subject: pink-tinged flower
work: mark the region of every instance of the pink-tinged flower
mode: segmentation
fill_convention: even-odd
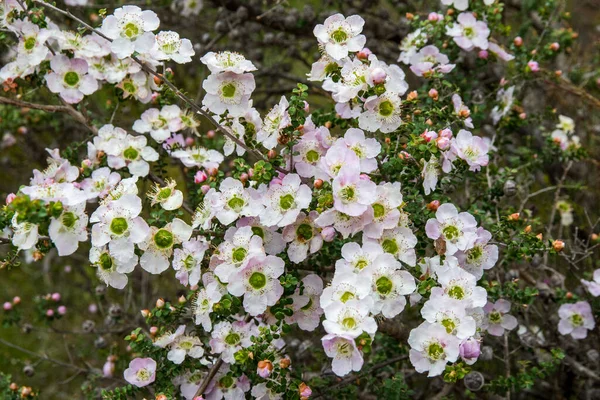
[[[80,102],[84,97],[84,95],[89,95],[98,90],[98,81],[88,74],[88,65],[86,60],[77,58],[72,59],[60,54],[53,57],[50,63],[52,71],[46,75],[46,81],[50,91],[57,94],[68,103],[72,104]]]
[[[346,18],[341,14],[336,14],[327,18],[324,23],[316,26],[313,31],[320,44],[324,47],[327,54],[335,60],[340,60],[348,56],[348,52],[357,52],[363,49],[366,40],[365,36],[360,34],[365,23],[364,19],[357,15],[350,16]]]
[[[416,53],[410,57],[409,61],[411,70],[418,76],[424,76],[436,71],[444,73],[449,73],[454,69],[455,65],[453,64],[449,64],[449,60],[447,56],[439,51],[437,47],[433,45],[429,45],[424,47]]]
[[[313,254],[320,250],[323,244],[323,239],[319,233],[319,229],[314,222],[318,216],[317,212],[313,210],[307,216],[304,212],[300,212],[296,220],[293,224],[286,226],[283,231],[283,239],[290,243],[287,252],[288,256],[292,262],[299,263],[305,260],[309,253]]]
[[[351,216],[359,216],[365,212],[376,199],[376,189],[377,185],[373,182],[369,180],[364,180],[360,178],[359,165],[346,165],[341,168],[337,177],[333,180],[332,187],[334,198],[334,209]]]
[[[7,206],[8,205],[11,204],[14,199],[16,198],[16,194],[15,193],[11,193],[9,194],[8,194],[5,201]]]
[[[114,362],[110,356],[109,358],[105,363],[102,370],[103,372],[103,377],[108,378],[112,378],[116,367]]]
[[[309,206],[312,199],[312,191],[308,186],[302,183],[298,174],[288,174],[277,184],[271,184],[263,199],[265,208],[260,217],[261,223],[266,226],[275,226],[284,227],[295,222],[302,209],[306,209]]]
[[[562,304],[558,311],[560,319],[558,326],[558,329],[561,335],[566,335],[570,334],[574,339],[583,339],[587,337],[588,331],[595,328],[595,322],[590,304],[585,301],[580,301],[573,304]]]
[[[596,297],[600,296],[600,269],[596,269],[593,274],[593,281],[581,280],[581,282],[586,288],[592,296]]]
[[[373,208],[369,207],[364,213],[357,217],[353,217],[339,211],[334,208],[329,209],[323,212],[315,221],[316,225],[320,227],[325,227],[333,225],[333,228],[341,234],[344,239],[354,235],[363,230],[365,226],[372,222],[373,218]]]
[[[208,178],[206,172],[203,170],[198,170],[194,177],[194,181],[197,185],[198,184],[205,182],[207,179]]]
[[[455,114],[461,119],[464,120],[464,125],[469,128],[474,128],[470,115],[470,111],[468,107],[463,103],[462,98],[457,94],[452,95],[452,100]],[[451,130],[449,139],[452,137]]]
[[[289,103],[285,96],[282,96],[279,103],[273,107],[265,117],[264,119],[262,128],[257,132],[256,139],[267,149],[273,149],[277,144],[278,137],[282,130],[291,124],[291,119],[288,111]]]
[[[482,21],[477,21],[474,15],[468,12],[463,12],[458,16],[457,21],[458,22],[446,28],[446,34],[453,37],[453,39],[458,46],[467,51],[470,51],[477,47],[484,50],[488,49],[488,39],[490,31],[486,23]]]
[[[250,97],[255,88],[255,82],[254,77],[251,73],[238,74],[231,72],[224,72],[216,74],[211,74],[203,83],[203,87],[207,92],[203,100],[203,105],[207,107],[210,111],[218,115],[222,114],[227,110],[233,117],[242,116],[250,107]]]
[[[459,339],[448,333],[445,327],[439,324],[432,324],[428,322],[423,322],[420,326],[414,329],[410,332],[408,342],[411,347],[409,354],[410,360],[417,372],[428,372],[429,377],[440,375],[444,370],[447,363],[456,361],[459,355]]]
[[[334,228],[332,227],[324,227],[321,232],[321,236],[325,242],[332,242],[334,239],[336,235],[336,232]]]
[[[161,108],[162,109],[152,108],[147,110],[141,115],[140,119],[135,121],[133,126],[133,130],[139,133],[149,133],[156,142],[161,143],[171,137],[171,133],[177,132],[183,128],[181,117],[181,109],[176,105],[168,105]]]
[[[539,71],[539,66],[538,62],[534,61],[529,61],[527,64],[528,69],[532,72],[534,72],[534,73]]]
[[[6,311],[8,311],[12,309],[12,303],[8,302],[5,302],[3,305],[3,309]]]
[[[308,386],[303,382],[299,385],[299,387],[298,388],[301,399],[302,400],[308,399],[312,394],[312,391],[310,387]]]
[[[365,332],[373,336],[377,330],[377,324],[372,316],[370,316],[370,308],[371,302],[353,299],[345,302],[337,301],[330,304],[325,310],[325,315],[326,319],[323,323],[323,327],[327,333],[339,335],[344,335],[355,338]]]
[[[113,15],[108,16],[103,22],[101,30],[106,36],[113,40],[111,44],[111,51],[121,59],[125,58],[136,52],[141,54],[150,52],[155,44],[155,35],[151,32],[158,28],[160,24],[159,19],[155,12],[148,10],[142,11],[138,6],[124,6],[115,10]]]
[[[273,364],[268,360],[263,360],[258,362],[257,369],[257,374],[263,378],[264,379],[268,378],[271,374],[273,370]]]
[[[292,316],[286,319],[289,324],[296,323],[300,329],[308,331],[313,331],[320,325],[320,318],[323,313],[323,310],[320,305],[320,297],[323,291],[323,281],[317,274],[311,274],[302,279],[303,290],[301,296],[299,287],[292,296],[293,301],[292,308],[294,312]]]
[[[153,57],[159,60],[172,60],[180,64],[191,62],[191,57],[195,55],[192,43],[189,39],[181,39],[177,32],[169,31],[160,31],[155,37],[155,45],[151,52]]]
[[[379,154],[381,150],[381,145],[375,138],[366,138],[364,133],[361,129],[353,128],[349,128],[346,132],[343,138],[337,141],[334,146],[344,145],[356,154],[360,161],[360,172],[365,173],[369,173],[375,171],[378,167],[376,158]]]
[[[492,237],[491,233],[481,227],[476,230],[477,238],[474,242],[472,248],[465,251],[458,251],[455,255],[461,265],[459,266],[476,277],[475,278],[480,279],[483,275],[483,271],[490,269],[493,267],[498,259],[498,247],[495,245],[488,244]]]
[[[392,92],[387,92],[380,96],[372,96],[365,100],[364,106],[365,110],[359,117],[359,127],[369,132],[375,132],[379,130],[384,133],[394,132],[402,123],[401,114],[401,100],[399,94]]]
[[[488,50],[496,55],[500,59],[509,62],[507,61],[512,61],[515,57],[516,56],[510,54],[497,44],[493,42],[489,42]]]
[[[328,357],[333,358],[332,365],[332,369],[335,374],[339,376],[344,376],[353,371],[360,371],[364,361],[361,353],[357,347],[353,337],[346,335],[327,334],[322,339],[322,345]]]
[[[489,143],[482,138],[477,136],[473,136],[471,132],[464,130],[460,130],[456,137],[456,139],[452,144],[452,150],[457,156],[467,162],[471,171],[479,171],[482,166],[487,166],[489,162],[489,157],[488,153],[490,148]]]
[[[475,230],[477,223],[474,217],[470,214],[466,212],[459,213],[456,207],[450,203],[444,203],[436,210],[436,217],[428,220],[426,224],[426,233],[429,238],[435,240],[442,238],[446,243],[446,255],[453,255],[459,250],[465,251],[471,247],[476,238],[476,232]]]
[[[67,308],[63,305],[62,305],[57,308],[57,312],[61,315],[65,315],[67,312]]]
[[[151,358],[136,358],[130,362],[129,367],[124,372],[124,377],[126,381],[135,386],[140,387],[146,386],[154,382],[157,363]]]
[[[481,353],[480,346],[480,342],[473,338],[468,338],[460,344],[459,353],[462,360],[468,365],[473,365],[477,360]]]
[[[376,198],[371,206],[373,209],[373,221],[364,228],[364,235],[370,238],[377,239],[381,237],[385,229],[392,229],[396,227],[400,219],[401,214],[398,208],[402,205],[403,200],[400,182],[388,183],[379,183],[376,189]]]
[[[248,60],[242,55],[238,53],[227,51],[217,53],[209,52],[199,60],[208,67],[211,73],[230,72],[238,74],[254,71],[257,69],[252,62]]]
[[[317,137],[317,130],[312,130],[306,133],[306,126],[305,128],[305,132],[298,143],[294,146],[293,151],[298,154],[294,156],[294,167],[296,171],[301,177],[310,178],[315,177],[322,178],[323,173],[317,165],[325,153],[325,148],[322,146]],[[327,129],[324,126],[323,129]]]
[[[517,319],[513,316],[508,314],[511,308],[511,304],[508,300],[500,299],[495,303],[489,302],[483,307],[486,314],[486,320],[484,323],[488,333],[494,336],[502,336],[506,330],[509,331],[517,327],[518,323]]]
[[[469,5],[469,0],[441,0],[442,4],[445,5],[454,7],[455,9],[459,11],[463,11],[467,9]]]
[[[251,336],[258,335],[258,329],[253,322],[249,322],[237,321],[233,323],[225,321],[216,324],[211,334],[212,338],[209,342],[213,353],[221,354],[224,362],[231,363],[235,363],[234,354],[243,348],[252,346]]]

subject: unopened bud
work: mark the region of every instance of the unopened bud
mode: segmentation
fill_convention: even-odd
[[[523,45],[523,39],[519,36],[518,36],[514,38],[513,42],[515,46],[519,47]]]
[[[152,336],[155,336],[158,332],[158,327],[154,326],[150,327],[149,331]]]
[[[555,51],[559,50],[560,46],[559,44],[560,43],[554,42],[550,44],[550,47],[549,45],[550,50]]]
[[[141,314],[144,318],[148,318],[151,314],[149,310],[147,309],[143,309],[142,311],[141,309]]]
[[[277,155],[277,154],[276,150],[272,149],[267,153],[268,158],[270,159],[274,159]]]
[[[532,226],[531,225],[527,225],[524,230],[524,233],[528,234],[531,233],[532,229]]]
[[[435,101],[437,101],[439,97],[438,91],[434,88],[433,88],[429,90],[428,95],[431,98]]]
[[[407,100],[410,101],[414,100],[418,98],[418,92],[416,91],[411,91],[407,96]]]
[[[372,53],[369,49],[365,47],[360,51],[356,55],[359,60],[367,60],[368,58]]]
[[[284,369],[288,368],[291,364],[291,360],[287,357],[285,357],[280,360],[279,364],[282,369]]]
[[[543,241],[543,235],[542,233],[538,233],[540,234],[536,235],[536,238],[541,241],[542,239]]]
[[[375,68],[371,71],[370,76],[372,80],[375,85],[379,84],[384,83],[387,77],[387,73],[382,68],[378,67],[376,68]]]
[[[319,179],[316,179],[314,182],[314,188],[316,189],[320,189],[323,185],[324,184],[323,180]]]
[[[156,302],[156,308],[160,308],[159,309],[164,307],[165,305],[165,301],[161,298],[159,298]]]
[[[560,252],[564,249],[565,245],[565,243],[561,240],[555,240],[553,243],[553,249],[558,252]]]
[[[187,300],[185,296],[183,295],[179,297],[178,301],[181,305],[182,304],[186,303]]]
[[[440,201],[438,200],[433,200],[427,204],[427,209],[434,212],[438,209],[440,205]]]

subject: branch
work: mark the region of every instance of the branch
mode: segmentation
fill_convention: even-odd
[[[0,338],[0,342],[6,346],[20,351],[32,356],[48,361],[61,366],[75,369],[80,372],[88,372],[88,370],[62,361],[51,358],[46,355],[41,355],[19,346]]]

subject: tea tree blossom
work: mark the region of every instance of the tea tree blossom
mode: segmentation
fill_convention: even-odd
[[[26,61],[28,66],[36,66],[46,59],[47,55],[49,54],[49,50],[46,46],[46,42],[53,34],[52,30],[42,28],[28,21],[23,21],[18,23],[16,27],[20,33],[19,42],[17,48],[18,60]]]
[[[324,289],[320,299],[320,303],[322,308],[327,311],[328,307],[336,303],[345,303],[350,300],[357,299],[355,300],[365,301],[365,299],[371,292],[371,281],[370,276],[360,275],[349,272],[339,272],[337,270],[330,284]]]
[[[127,382],[138,387],[144,387],[154,382],[157,364],[152,358],[136,358],[129,363],[129,367],[124,372],[124,377]]]
[[[173,246],[189,240],[192,233],[192,228],[183,221],[178,218],[174,218],[171,223],[166,224],[163,228],[152,227],[149,235],[137,246],[144,250],[144,254],[140,258],[140,265],[143,269],[152,274],[159,274],[168,269],[170,265],[169,260],[173,252]]]
[[[321,169],[317,166],[321,158],[325,153],[325,149],[318,140],[316,131],[312,131],[308,132],[305,132],[297,144],[293,148],[294,153],[298,152],[298,155],[294,155],[294,167],[299,176],[307,178],[321,176],[323,173]]]
[[[66,256],[72,254],[77,250],[79,243],[87,240],[88,235],[86,230],[88,221],[88,217],[85,213],[85,203],[81,203],[75,206],[65,206],[61,215],[56,218],[52,217],[48,230],[50,238],[55,245],[59,256]]]
[[[252,62],[248,60],[241,54],[229,51],[222,52],[209,52],[199,59],[208,67],[211,73],[215,74],[223,72],[231,72],[237,74],[242,74],[246,72],[251,72],[257,69]]]
[[[357,169],[358,165],[348,165],[341,168],[337,177],[333,180],[332,187],[334,198],[334,205],[335,209],[348,215],[353,216],[358,216],[365,212],[369,206],[375,201],[376,189],[376,184],[369,180],[361,179]]]
[[[166,357],[175,364],[181,364],[187,356],[198,359],[204,355],[204,350],[202,341],[198,337],[187,335],[183,335],[176,338],[169,346],[170,349]]]
[[[266,226],[275,226],[284,227],[296,221],[301,210],[308,207],[312,199],[311,189],[306,185],[301,183],[300,177],[296,174],[287,174],[280,183],[271,184],[265,196],[264,202],[265,208],[260,217],[261,223]]]
[[[467,9],[469,5],[469,0],[441,0],[442,4],[444,5],[451,6],[455,8],[459,11],[463,11]]]
[[[405,64],[409,64],[411,57],[422,47],[427,43],[428,37],[426,32],[419,28],[413,32],[410,33],[404,37],[399,47],[401,51],[398,61],[402,62]]]
[[[448,333],[445,327],[439,324],[432,324],[428,322],[423,322],[420,326],[414,329],[410,332],[408,342],[411,347],[409,354],[410,360],[417,372],[428,372],[429,377],[440,375],[444,370],[447,363],[456,361],[459,355],[459,348],[460,342],[458,338]]]
[[[256,334],[258,330],[252,322],[246,322],[238,321],[231,323],[232,322],[223,321],[214,326],[209,343],[210,344],[212,353],[220,354],[224,362],[231,363],[235,363],[234,354],[238,351],[252,345],[250,337]]]
[[[459,339],[466,339],[474,335],[476,331],[476,323],[474,319],[466,313],[464,306],[460,301],[450,298],[438,298],[433,298],[426,302],[421,310],[421,314],[426,321],[433,324],[436,323],[443,326],[448,334],[454,335]]]
[[[322,344],[326,354],[328,357],[333,358],[332,363],[332,369],[335,374],[339,376],[344,376],[353,371],[360,371],[364,362],[362,354],[358,349],[352,336],[344,335],[326,334],[322,339]]]
[[[212,188],[206,195],[210,203],[210,207],[215,209],[217,219],[224,225],[228,225],[241,216],[254,217],[259,215],[262,211],[263,207],[260,201],[251,197],[249,192],[244,188],[242,183],[238,180],[229,177],[222,181],[219,187],[219,193]]]
[[[498,91],[497,96],[497,100],[500,104],[495,106],[492,110],[491,114],[493,119],[494,124],[496,124],[505,116],[509,113],[513,104],[514,100],[514,91],[515,87],[513,86],[506,89],[502,88]]]
[[[148,10],[142,11],[138,6],[123,6],[115,10],[113,14],[105,18],[102,24],[101,30],[103,34],[112,39],[111,47],[111,51],[117,55],[121,59],[129,56],[135,52],[142,53],[147,53],[151,51],[155,44],[155,37],[152,31],[158,29],[160,22],[158,16],[152,11]]]
[[[222,282],[226,283],[230,281],[230,276],[247,264],[248,260],[255,256],[265,255],[261,236],[255,235],[253,229],[249,226],[238,228],[231,227],[225,232],[224,240],[218,247],[219,253],[215,256],[222,261],[214,270],[215,274]]]
[[[46,75],[46,79],[48,87],[51,92],[59,94],[62,99],[71,104],[80,102],[85,96],[94,93],[98,88],[98,81],[88,74],[88,63],[83,59],[78,58],[70,59],[63,55],[57,55],[52,58],[50,65],[52,72]]]
[[[492,237],[491,233],[480,227],[479,227],[476,232],[477,237],[473,243],[472,247],[465,251],[458,251],[454,254],[459,261],[461,267],[479,279],[483,276],[484,271],[492,268],[498,259],[498,247],[495,245],[488,244]]]
[[[208,332],[212,331],[212,321],[210,317],[213,307],[221,298],[222,294],[215,285],[200,289],[197,296],[194,301],[192,309],[193,313],[194,321],[196,325],[201,325],[204,330]]]
[[[461,301],[467,307],[483,307],[487,302],[487,293],[485,289],[476,285],[476,280],[472,275],[458,267],[450,267],[448,270],[438,276],[438,281],[442,287],[435,287],[431,289],[431,299],[447,296],[449,298]]]
[[[320,325],[320,318],[323,312],[320,302],[320,297],[323,291],[323,281],[317,274],[310,274],[302,279],[303,291],[301,296],[299,288],[297,289],[292,297],[293,301],[292,306],[294,312],[292,316],[288,318],[289,323],[297,323],[300,329],[308,331],[313,331]]]
[[[309,253],[312,254],[320,250],[323,244],[323,239],[319,233],[320,229],[314,224],[319,214],[315,211],[311,211],[307,216],[304,212],[300,212],[295,222],[285,227],[283,231],[283,239],[289,243],[287,253],[290,260],[295,263],[299,263],[305,260]]]
[[[583,280],[582,278],[581,282],[588,291],[592,296],[596,297],[600,296],[600,269],[596,269],[593,274],[593,280],[591,281]]]
[[[93,171],[90,177],[83,180],[80,186],[84,191],[88,200],[96,198],[104,198],[118,183],[121,179],[121,177],[117,172],[113,172],[107,167],[103,167]]]
[[[205,252],[209,247],[208,243],[203,239],[193,239],[188,241],[183,242],[181,250],[180,248],[174,249],[173,268],[176,272],[176,277],[182,285],[188,285],[193,286],[197,285],[201,277],[201,263],[204,257]]]
[[[266,227],[260,224],[260,219],[256,217],[245,217],[240,219],[236,222],[236,226],[239,228],[246,226],[250,226],[254,234],[262,239],[265,252],[271,255],[277,255],[285,249],[286,243],[283,238],[283,235],[279,232],[277,227]]]
[[[179,64],[188,63],[192,61],[192,58],[195,54],[191,41],[188,39],[180,39],[178,32],[168,31],[160,31],[155,37],[155,45],[151,52],[153,57],[159,60],[172,60]]]
[[[572,338],[577,340],[586,338],[589,330],[593,330],[595,327],[595,322],[590,304],[585,301],[578,301],[580,302],[569,304],[564,304],[560,306],[558,313],[560,320],[558,326],[558,330],[561,335],[571,335]]]
[[[156,183],[151,192],[148,193],[148,198],[149,196],[152,206],[158,204],[165,210],[171,211],[177,209],[181,207],[183,203],[183,193],[179,190],[175,189],[177,183],[173,180],[167,180],[164,187]]]
[[[358,118],[360,128],[370,132],[375,132],[379,130],[384,133],[394,132],[402,123],[401,114],[401,101],[398,94],[391,92],[387,92],[380,96],[372,96],[366,99],[364,106],[365,110]]]
[[[278,277],[284,273],[284,261],[277,256],[256,256],[250,259],[244,267],[235,272],[235,276],[230,279],[227,287],[229,292],[236,296],[244,296],[243,307],[251,316],[256,316],[266,311],[267,307],[275,305],[283,293],[283,288],[280,283]]]
[[[18,212],[13,215],[11,226],[13,230],[12,243],[15,246],[20,250],[27,250],[32,248],[38,242],[39,234],[39,225],[31,223],[26,221],[22,222],[18,222]]]
[[[195,146],[187,148],[173,151],[172,156],[181,160],[184,166],[189,168],[196,167],[201,167],[205,169],[218,168],[221,163],[223,162],[224,158],[223,154],[215,150],[206,148],[199,146]]]
[[[377,140],[373,138],[365,138],[365,134],[361,129],[351,128],[346,131],[344,138],[335,143],[342,143],[345,145],[357,155],[360,161],[360,172],[365,173],[369,173],[375,171],[377,168],[377,162],[376,158],[379,154],[381,150],[381,146]]]
[[[336,60],[340,60],[348,56],[348,52],[359,52],[364,46],[367,38],[361,34],[365,21],[360,16],[354,15],[346,18],[341,14],[336,14],[327,18],[324,23],[316,26],[313,31],[314,34],[329,56]]]
[[[360,161],[356,153],[345,146],[341,146],[333,146],[328,149],[324,157],[320,158],[318,165],[319,169],[325,172],[325,180],[327,181],[338,176],[343,166],[346,166],[353,174],[358,175],[360,171],[359,166]]]
[[[508,300],[500,299],[494,303],[489,302],[483,307],[487,317],[486,326],[487,332],[494,336],[502,336],[505,331],[510,331],[517,327],[518,323],[516,318],[514,316],[507,314],[510,312],[511,304]]]
[[[490,34],[490,31],[486,23],[482,21],[478,21],[472,13],[464,12],[457,17],[457,22],[446,28],[446,34],[453,37],[454,42],[460,47],[466,51],[470,51],[477,47],[484,50],[488,48],[488,38]]]
[[[157,152],[151,147],[147,145],[147,138],[143,136],[133,136],[127,134],[122,142],[112,141],[105,146],[108,156],[107,162],[109,167],[116,169],[120,169],[126,166],[132,175],[142,177],[148,175],[149,171],[149,166],[148,162],[157,161],[159,156]]]
[[[574,133],[575,128],[575,124],[573,119],[569,117],[563,115],[559,115],[559,122],[556,126],[556,128],[568,134],[570,134]]]
[[[381,245],[385,253],[391,254],[400,261],[412,266],[416,265],[416,254],[414,248],[418,241],[416,237],[410,229],[403,227],[398,227],[394,229],[384,231],[381,237],[376,240],[374,239],[367,239],[364,241],[375,241]]]
[[[183,128],[181,118],[181,109],[176,105],[168,105],[163,107],[159,110],[155,108],[148,109],[141,115],[140,119],[135,121],[133,126],[133,130],[139,133],[150,133],[151,137],[158,143],[162,143],[171,136],[171,133],[179,131]]]
[[[401,264],[390,254],[385,253],[378,256],[375,260],[371,269],[372,283],[371,297],[373,300],[371,311],[374,315],[380,313],[387,318],[392,318],[402,312],[406,304],[405,295],[409,295],[415,291],[416,287],[415,279],[409,272],[401,269]]]
[[[457,94],[452,94],[452,101],[454,109],[454,112],[463,122],[466,128],[475,128],[472,122],[472,118],[470,116],[470,111],[468,107],[464,103],[461,97]]]
[[[452,144],[452,149],[458,157],[466,161],[469,166],[471,171],[479,171],[482,166],[487,166],[489,159],[488,150],[489,152],[489,143],[477,136],[473,136],[471,132],[464,130],[460,130],[457,135],[455,140]]]
[[[355,338],[364,332],[374,335],[377,330],[377,325],[373,317],[369,316],[369,306],[371,305],[357,299],[353,299],[345,302],[332,302],[329,307],[325,308],[325,315],[326,319],[323,323],[323,327],[327,333],[339,335],[346,335]]]
[[[256,139],[267,149],[273,149],[277,144],[277,140],[279,135],[283,129],[290,125],[291,121],[288,111],[289,103],[285,96],[282,96],[279,103],[273,107],[265,117],[263,122],[263,126],[257,133]]]
[[[364,241],[362,248],[357,242],[348,242],[343,245],[341,251],[342,259],[336,260],[336,275],[339,271],[340,275],[349,272],[354,274],[369,275],[369,281],[373,265],[378,256],[384,254],[383,249],[379,243],[372,241]]]
[[[89,259],[92,266],[96,267],[97,276],[107,285],[117,289],[124,289],[128,282],[128,277],[126,274],[133,272],[138,262],[138,257],[134,254],[131,255],[129,259],[125,259],[122,261],[112,256],[111,255],[106,246],[102,247],[91,247],[89,255]]]
[[[411,71],[418,76],[428,76],[434,72],[449,73],[456,66],[453,64],[449,64],[449,60],[447,56],[439,51],[437,47],[433,45],[428,45],[419,50],[419,51],[410,57],[409,62],[411,65]]]
[[[426,232],[428,237],[435,240],[440,239],[444,240],[446,248],[446,254],[451,255],[455,254],[459,250],[464,251],[472,247],[473,242],[476,238],[475,228],[477,224],[476,220],[471,214],[464,212],[459,213],[455,206],[449,203],[444,203],[436,210],[436,218],[429,219],[426,224]]]
[[[332,208],[322,213],[315,221],[317,226],[322,227],[333,226],[335,230],[341,234],[344,239],[354,235],[364,229],[365,226],[372,222],[373,218],[373,208],[368,208],[362,215],[355,217],[351,216]]]
[[[231,72],[224,72],[216,74],[211,74],[203,83],[203,88],[207,91],[202,103],[212,112],[219,115],[227,112],[233,116],[242,116],[250,107],[250,96],[255,88],[254,76],[250,73],[238,74]]]

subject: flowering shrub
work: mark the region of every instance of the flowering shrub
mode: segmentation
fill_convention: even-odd
[[[541,27],[523,27],[515,39],[503,18],[507,5],[495,0],[442,0],[431,13],[420,10],[403,16],[406,31],[392,60],[387,51],[378,56],[367,33],[368,23],[360,14],[328,13],[322,20],[310,15],[284,26],[292,31],[309,22],[313,36],[300,39],[320,52],[284,92],[261,100],[261,70],[269,64],[269,56],[259,62],[244,51],[211,50],[218,38],[199,46],[174,30],[162,30],[162,14],[136,5],[121,5],[79,18],[64,7],[40,0],[6,0],[2,7],[3,40],[11,45],[10,61],[0,69],[5,95],[3,113],[15,106],[66,114],[90,134],[79,143],[47,150],[47,167],[34,170],[30,182],[7,196],[0,218],[7,255],[1,269],[16,269],[21,260],[50,262],[54,254],[71,259],[91,290],[98,283],[88,313],[105,316],[103,329],[91,317],[82,323],[82,333],[94,333],[103,358],[79,355],[82,365],[69,354],[70,363],[30,352],[33,357],[71,368],[86,378],[80,389],[90,398],[222,399],[395,398],[440,398],[455,391],[458,398],[475,398],[478,390],[507,396],[540,385],[564,363],[598,387],[596,319],[600,309],[600,270],[597,263],[597,210],[581,211],[570,197],[580,188],[569,173],[574,166],[597,163],[577,134],[576,119],[528,103],[529,88],[541,81],[572,91],[585,106],[598,107],[600,100],[548,68],[573,44],[576,34],[555,24],[567,24],[562,2],[552,0],[521,6],[535,14]],[[64,332],[60,324],[71,315],[59,293],[36,296],[34,315],[51,332]],[[20,297],[4,302],[4,325],[32,329]],[[278,26],[271,14],[283,11],[279,6],[259,12],[260,5],[236,6],[236,25],[250,17]],[[171,1],[174,10],[187,17],[199,14],[203,2]],[[8,398],[36,397],[37,390],[10,383],[4,390]],[[180,88],[173,67],[184,80],[202,77],[197,98]],[[552,186],[542,176],[551,165],[560,172]],[[546,193],[552,196],[550,206],[537,211],[535,202]],[[95,103],[102,97],[115,106],[105,112]],[[428,378],[445,381],[444,386],[418,385]],[[583,346],[588,353],[566,356],[572,346]],[[87,0],[65,2],[67,6],[95,6]],[[37,91],[45,93],[50,104],[39,103]],[[193,73],[176,64],[199,64]],[[568,263],[568,281],[557,267]],[[18,124],[20,116],[7,116],[7,121]],[[149,295],[160,297],[151,308]],[[19,347],[2,338],[1,345]]]

